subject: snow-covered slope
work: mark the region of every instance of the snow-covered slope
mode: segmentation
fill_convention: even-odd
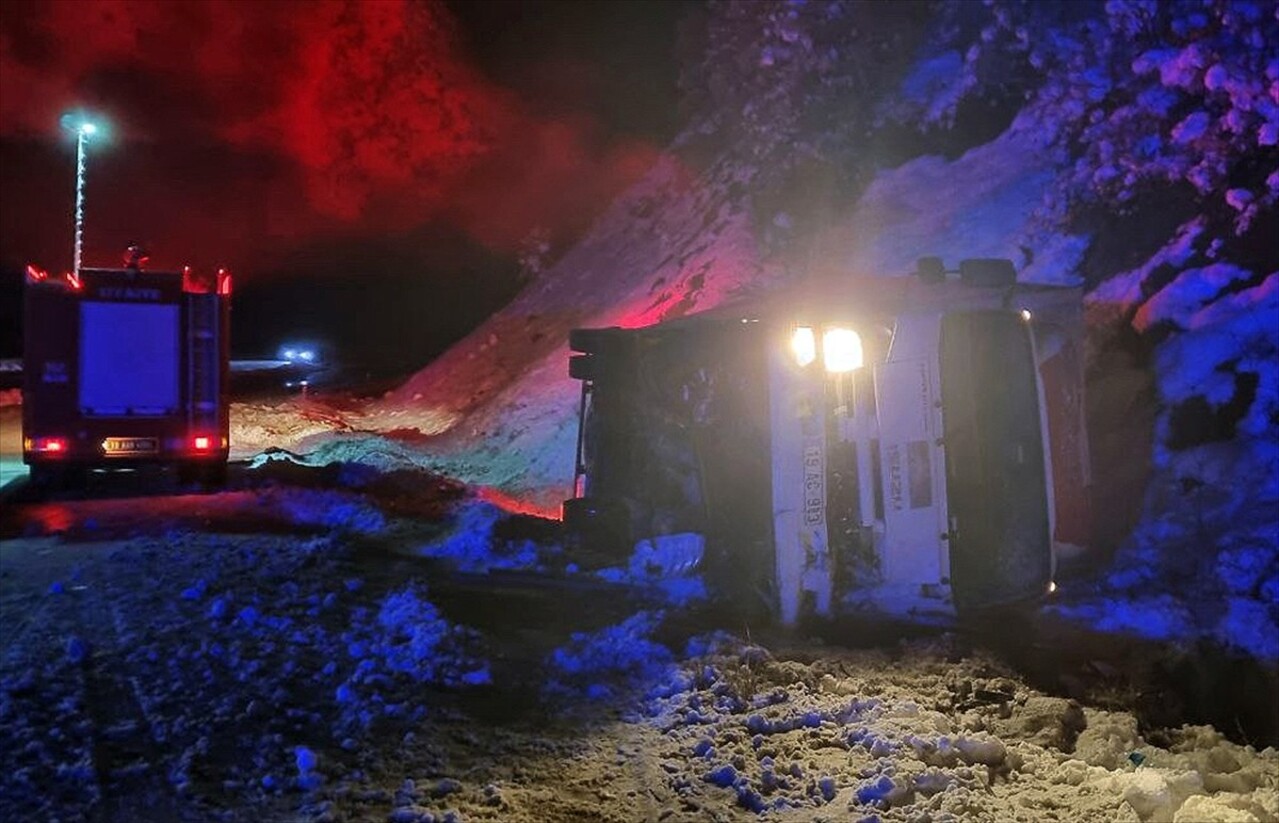
[[[567,333],[576,326],[641,326],[711,307],[733,296],[783,280],[781,268],[761,257],[742,194],[733,195],[737,172],[725,161],[697,173],[668,153],[638,184],[617,200],[573,249],[533,280],[513,302],[361,417],[357,426],[385,433],[412,431],[433,437],[427,448],[435,465],[469,482],[499,487],[549,509],[557,505],[571,480],[578,384],[567,376]]]

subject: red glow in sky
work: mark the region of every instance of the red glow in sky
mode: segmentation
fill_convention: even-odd
[[[198,0],[163,2],[36,0],[8,6],[0,21],[0,139],[5,145],[5,207],[0,226],[5,256],[60,266],[71,196],[70,147],[57,134],[59,115],[74,106],[101,112],[112,120],[116,136],[111,146],[97,147],[90,165],[86,261],[115,263],[119,248],[132,241],[152,243],[156,265],[243,266],[265,250],[323,235],[370,236],[404,231],[443,218],[491,248],[510,252],[535,227],[560,237],[580,229],[612,195],[643,172],[654,153],[649,146],[604,134],[587,112],[543,114],[486,78],[470,63],[448,11],[437,2],[335,0],[299,3]],[[44,146],[43,162],[14,164],[11,160],[33,145]]]

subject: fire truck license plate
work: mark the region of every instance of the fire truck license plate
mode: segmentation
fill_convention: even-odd
[[[105,454],[109,456],[128,456],[144,454],[154,454],[158,452],[158,438],[116,437],[104,439],[103,447]]]

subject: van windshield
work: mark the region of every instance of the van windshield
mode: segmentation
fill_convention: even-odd
[[[997,311],[959,312],[944,317],[941,338],[941,367],[952,588],[957,608],[972,608],[1030,598],[1042,593],[1051,576],[1051,549],[1040,409],[1033,351],[1027,325],[1015,314]]]

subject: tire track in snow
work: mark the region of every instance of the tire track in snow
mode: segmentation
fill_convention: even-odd
[[[0,748],[0,820],[82,820],[100,801],[104,791],[93,764],[93,751],[83,712],[90,690],[83,667],[73,659],[81,648],[79,614],[74,604],[83,592],[75,589],[39,599],[6,648],[0,675],[5,690],[0,720],[4,733]]]
[[[108,582],[99,574],[77,599],[76,618],[78,628],[90,648],[81,665],[85,684],[84,707],[91,723],[92,764],[101,793],[89,819],[102,821],[145,820],[185,821],[199,819],[188,813],[163,770],[167,755],[156,738],[154,723],[138,678],[127,671],[126,623],[120,603],[100,594]],[[107,613],[111,620],[102,620]]]

